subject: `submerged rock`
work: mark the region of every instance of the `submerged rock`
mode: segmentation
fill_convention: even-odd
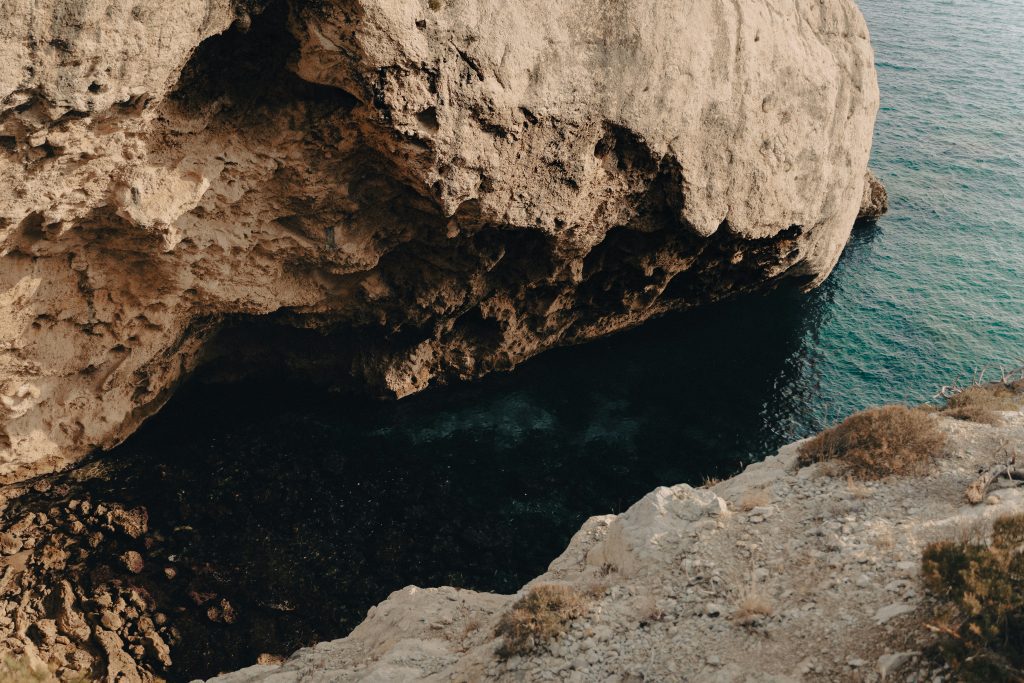
[[[439,382],[507,369],[543,349],[605,335],[656,315],[771,286],[790,276],[811,287],[825,279],[843,248],[860,207],[878,94],[867,28],[852,0],[807,3],[634,0],[522,6],[497,0],[351,0],[231,3],[226,0],[96,2],[46,0],[6,12],[0,38],[0,478],[12,480],[61,467],[95,448],[115,445],[164,402],[172,388],[204,358],[284,359],[291,369],[399,397]],[[274,343],[215,335],[225,321],[273,315],[272,323],[341,334]]]

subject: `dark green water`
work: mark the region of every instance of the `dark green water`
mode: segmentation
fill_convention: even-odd
[[[874,38],[882,96],[872,164],[889,188],[892,210],[878,225],[857,231],[836,271],[824,286],[806,296],[789,290],[671,318],[586,346],[550,352],[509,374],[421,395],[395,404],[362,404],[300,385],[189,386],[113,456],[121,470],[107,493],[147,504],[154,527],[170,529],[185,522],[194,529],[178,550],[183,558],[222,567],[233,602],[256,614],[267,597],[296,606],[263,635],[245,635],[256,649],[266,642],[284,651],[313,640],[341,636],[390,591],[408,584],[451,584],[509,592],[543,570],[587,516],[620,511],[654,487],[724,475],[856,409],[885,401],[927,401],[939,386],[987,363],[1024,362],[1024,152],[1022,62],[1024,16],[1019,2],[862,1]],[[257,650],[216,662],[197,662],[191,671],[249,663]]]

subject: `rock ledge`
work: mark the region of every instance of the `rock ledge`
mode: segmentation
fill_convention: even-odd
[[[692,680],[702,681],[919,680],[920,652],[932,636],[922,625],[930,605],[918,581],[921,549],[929,542],[955,538],[967,529],[983,535],[997,516],[1024,511],[1024,488],[1003,488],[975,507],[965,503],[964,492],[980,470],[1005,460],[1000,444],[1024,442],[1024,412],[1004,413],[1005,424],[993,427],[936,416],[949,436],[948,450],[928,475],[861,483],[830,475],[819,465],[797,469],[795,443],[730,479],[700,490],[684,485],[657,488],[622,514],[589,519],[545,573],[523,588],[545,583],[569,584],[596,597],[587,616],[574,621],[566,634],[526,656],[498,659],[494,625],[516,598],[449,588],[403,588],[369,611],[366,620],[346,638],[302,649],[281,665],[256,666],[212,679],[220,683],[417,680],[627,681]]]

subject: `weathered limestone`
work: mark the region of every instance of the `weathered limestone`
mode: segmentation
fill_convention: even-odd
[[[336,331],[317,356],[331,367],[320,374],[400,397],[437,382],[503,369],[553,345],[578,342],[679,310],[795,277],[809,287],[823,281],[837,259],[860,207],[878,94],[866,24],[851,0],[799,3],[788,0],[643,0],[549,3],[488,0],[354,0],[228,3],[221,0],[107,2],[6,2],[0,14],[0,480],[11,480],[62,467],[90,450],[119,442],[164,402],[178,381],[199,363],[210,340],[226,319],[272,315],[277,323]]]

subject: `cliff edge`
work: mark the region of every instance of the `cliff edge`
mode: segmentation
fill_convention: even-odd
[[[743,682],[964,680],[925,653],[943,633],[943,612],[922,584],[922,552],[929,543],[968,540],[985,545],[996,519],[1024,515],[1024,491],[1013,477],[989,492],[977,486],[979,471],[1008,470],[1017,444],[1024,443],[1024,410],[1007,405],[991,425],[939,415],[918,416],[946,442],[926,468],[914,474],[864,481],[822,463],[802,463],[799,441],[730,479],[699,488],[682,485],[657,488],[623,513],[589,518],[546,572],[511,597],[451,588],[403,588],[369,611],[366,620],[347,637],[300,650],[283,663],[258,665],[212,679],[218,683],[345,681],[601,681],[628,682],[682,680],[724,683]],[[879,442],[899,442],[903,435],[878,433]]]

